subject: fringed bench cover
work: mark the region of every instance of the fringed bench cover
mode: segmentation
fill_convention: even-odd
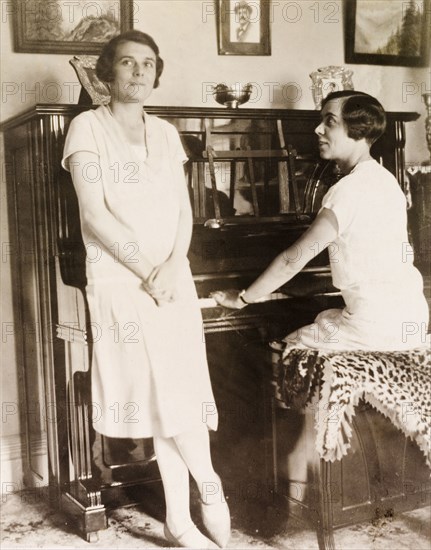
[[[364,351],[328,352],[295,348],[284,352],[277,366],[277,389],[284,404],[290,408],[301,408],[310,403],[316,388],[320,389],[318,406],[315,412],[316,445],[319,455],[326,461],[340,460],[348,451],[352,434],[351,423],[355,407],[362,398],[392,421],[394,425],[415,441],[425,455],[428,466],[431,467],[431,352],[428,348],[397,352],[378,352]]]

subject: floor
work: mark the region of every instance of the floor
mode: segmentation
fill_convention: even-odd
[[[108,529],[98,531],[98,540],[90,543],[77,536],[75,523],[59,510],[59,504],[51,499],[51,508],[46,490],[20,492],[4,496],[1,508],[1,550],[42,548],[47,549],[86,549],[97,548],[121,550],[128,549],[167,548],[168,544],[163,536],[164,504],[161,486],[158,482],[150,485],[144,499],[139,492],[137,500],[142,504],[108,510]],[[288,516],[284,503],[275,499],[263,483],[263,462],[258,458],[263,456],[253,432],[238,429],[231,435],[222,430],[212,434],[213,457],[216,469],[222,477],[232,519],[232,534],[229,549],[319,550],[315,532],[310,525],[301,525]],[[427,506],[414,511],[380,518],[377,510],[373,521],[335,530],[336,550],[431,550],[431,507]],[[196,487],[192,484],[192,517],[198,526],[200,522]],[[423,504],[429,503],[429,484],[426,480]],[[243,426],[253,419],[243,416]]]
[[[168,546],[163,535],[163,525],[161,519],[150,515],[139,506],[118,509],[109,513],[108,528],[99,532],[99,541],[88,543],[75,534],[73,526],[60,511],[51,509],[41,494],[21,492],[8,496],[2,506],[1,517],[1,550],[23,548],[66,549],[105,548],[103,549],[163,548]],[[411,512],[405,513],[393,518],[381,518],[371,522],[337,530],[334,537],[338,550],[429,550],[431,546],[431,508],[427,507]],[[312,530],[290,522],[277,534],[270,535],[258,529],[252,529],[238,513],[241,508],[231,503],[233,527],[232,537],[228,547],[234,549],[314,550],[318,548],[316,536]],[[260,510],[256,508],[254,513],[259,514]]]

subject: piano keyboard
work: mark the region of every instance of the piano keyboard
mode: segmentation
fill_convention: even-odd
[[[261,303],[270,301],[275,300],[289,299],[289,296],[283,293],[277,292],[265,296],[253,303]],[[201,309],[216,307],[220,307],[216,300],[212,298],[199,298],[199,304]]]
[[[287,294],[279,292],[275,292],[261,298],[254,303],[263,303],[271,301],[282,300],[286,300],[294,298],[296,296],[291,296]],[[222,307],[212,298],[200,298],[199,301],[200,308],[203,309],[217,307]],[[312,295],[315,296],[321,296],[334,297],[341,296],[341,291],[335,291],[333,292],[319,292]],[[304,296],[305,299],[308,296]]]

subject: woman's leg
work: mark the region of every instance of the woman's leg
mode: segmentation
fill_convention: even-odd
[[[214,470],[211,457],[209,435],[207,426],[204,424],[192,430],[179,434],[173,438],[180,452],[182,457],[197,485],[203,502],[210,503],[223,500],[223,494],[220,479]]]
[[[166,522],[173,533],[179,534],[178,531],[183,530],[191,525],[189,487],[189,471],[181,456],[173,439],[169,438],[154,437],[154,447],[163,484],[166,506]]]
[[[221,480],[214,470],[211,458],[209,436],[206,424],[189,431],[173,437],[190,472],[197,484],[201,497],[201,510],[203,523],[211,539],[220,547],[225,548],[230,537],[231,524],[229,509],[224,497]]]
[[[166,506],[166,524],[170,532],[176,539],[180,539],[181,546],[192,548],[210,548],[210,542],[194,525],[191,518],[190,509],[189,471],[183,459],[173,438],[168,438],[154,437],[154,447],[163,484]]]

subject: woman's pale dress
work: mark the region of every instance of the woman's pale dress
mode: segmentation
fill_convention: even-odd
[[[346,176],[329,189],[322,202],[322,207],[332,210],[338,222],[338,236],[328,247],[334,287],[339,288],[346,305],[344,309],[330,309],[319,314],[313,324],[301,328],[285,338],[287,345],[286,354],[290,347],[301,347],[334,350],[406,350],[427,345],[428,306],[423,293],[423,282],[420,272],[413,266],[413,254],[408,240],[406,202],[405,197],[395,177],[373,159],[360,163]]]
[[[153,436],[170,437],[205,423],[210,429],[217,429],[218,418],[207,365],[203,327],[196,291],[188,262],[184,262],[176,300],[159,307],[143,289],[141,280],[126,265],[137,261],[137,250],[141,250],[152,265],[157,266],[168,258],[174,246],[179,219],[181,187],[185,185],[181,164],[187,160],[176,129],[164,120],[145,114],[146,148],[131,146],[107,106],[79,114],[71,123],[64,148],[63,166],[70,171],[81,169],[88,184],[103,184],[104,206],[133,236],[130,242],[101,243],[88,225],[81,224],[83,238],[87,251],[86,269],[88,285],[86,289],[90,312],[93,338],[92,379],[93,425],[97,431],[107,436],[140,438]],[[90,151],[98,156],[97,162],[82,166],[71,166],[69,156],[78,151]],[[119,246],[126,252],[126,264],[118,261]]]

